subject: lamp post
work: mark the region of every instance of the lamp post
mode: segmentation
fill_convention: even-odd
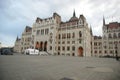
[[[117,47],[117,43],[115,43],[115,52],[116,56],[115,57],[117,61],[119,60],[118,55]]]

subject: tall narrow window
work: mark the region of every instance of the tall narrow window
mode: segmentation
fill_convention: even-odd
[[[52,46],[50,46],[50,50],[52,50]]]
[[[109,38],[112,38],[111,34],[109,34]]]
[[[63,45],[62,50],[65,51],[65,47]]]
[[[60,46],[58,46],[58,50],[60,50]]]
[[[114,38],[117,38],[117,36],[115,32],[113,35]]]
[[[62,39],[64,39],[64,34],[62,34]]]
[[[70,47],[68,45],[67,48],[68,52],[70,49]]]
[[[59,33],[59,38],[60,40],[61,36]]]
[[[82,34],[80,30],[79,33],[79,37],[82,37]]]
[[[69,38],[71,38],[71,34],[69,32]]]
[[[37,30],[37,33],[35,34],[39,35],[40,31],[41,30]]]
[[[72,50],[75,51],[75,46],[72,46]]]
[[[120,33],[118,33],[118,37],[120,38]]]
[[[76,37],[75,36],[75,33],[73,31],[72,38]]]
[[[47,29],[47,35],[49,33],[49,29]]]
[[[41,30],[41,35],[45,34],[44,33],[44,29]]]

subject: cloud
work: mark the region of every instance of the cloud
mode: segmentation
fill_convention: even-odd
[[[61,17],[63,21],[65,21],[69,20],[72,16],[73,10],[75,9],[77,17],[79,17],[80,14],[83,14],[86,18],[88,22],[88,24],[92,26],[94,36],[95,35],[102,35],[102,22],[103,14],[106,20],[106,23],[108,23],[112,21],[116,21],[120,22],[120,5],[120,0],[105,0],[107,1],[101,0],[64,0],[51,0],[53,1],[47,0],[1,0],[0,5],[0,23],[0,41],[3,43],[8,43],[14,44],[13,37],[15,41],[17,35],[19,35],[20,36],[24,29],[26,25],[32,26],[36,18],[36,17],[45,18],[52,16],[53,12],[57,12]],[[9,37],[11,42],[7,41],[5,37]],[[6,35],[8,36],[5,36]]]

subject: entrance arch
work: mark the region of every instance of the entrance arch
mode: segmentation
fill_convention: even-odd
[[[47,51],[47,41],[45,41],[44,46],[44,51]]]
[[[75,53],[72,53],[72,56],[75,56]]]
[[[36,42],[35,48],[38,49],[39,49],[39,46],[40,48],[39,42]]]
[[[59,51],[58,54],[59,55],[60,55]]]
[[[78,56],[83,57],[83,47],[80,46],[78,49]]]
[[[44,50],[43,49],[43,42],[40,42],[40,51]]]

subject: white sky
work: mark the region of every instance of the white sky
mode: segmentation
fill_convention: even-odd
[[[86,18],[89,25],[91,25],[93,32],[94,35],[102,35],[102,26],[103,14],[107,23],[114,21],[112,22],[120,22],[120,0],[0,0],[0,42],[1,42],[3,46],[13,46],[17,36],[21,37],[21,35],[26,25],[31,26],[32,26],[33,22],[35,21],[36,17],[45,18],[52,16],[53,13],[56,12],[61,16],[63,21],[69,20],[73,13],[74,8],[75,9],[77,17],[79,17],[80,14],[83,14]]]

